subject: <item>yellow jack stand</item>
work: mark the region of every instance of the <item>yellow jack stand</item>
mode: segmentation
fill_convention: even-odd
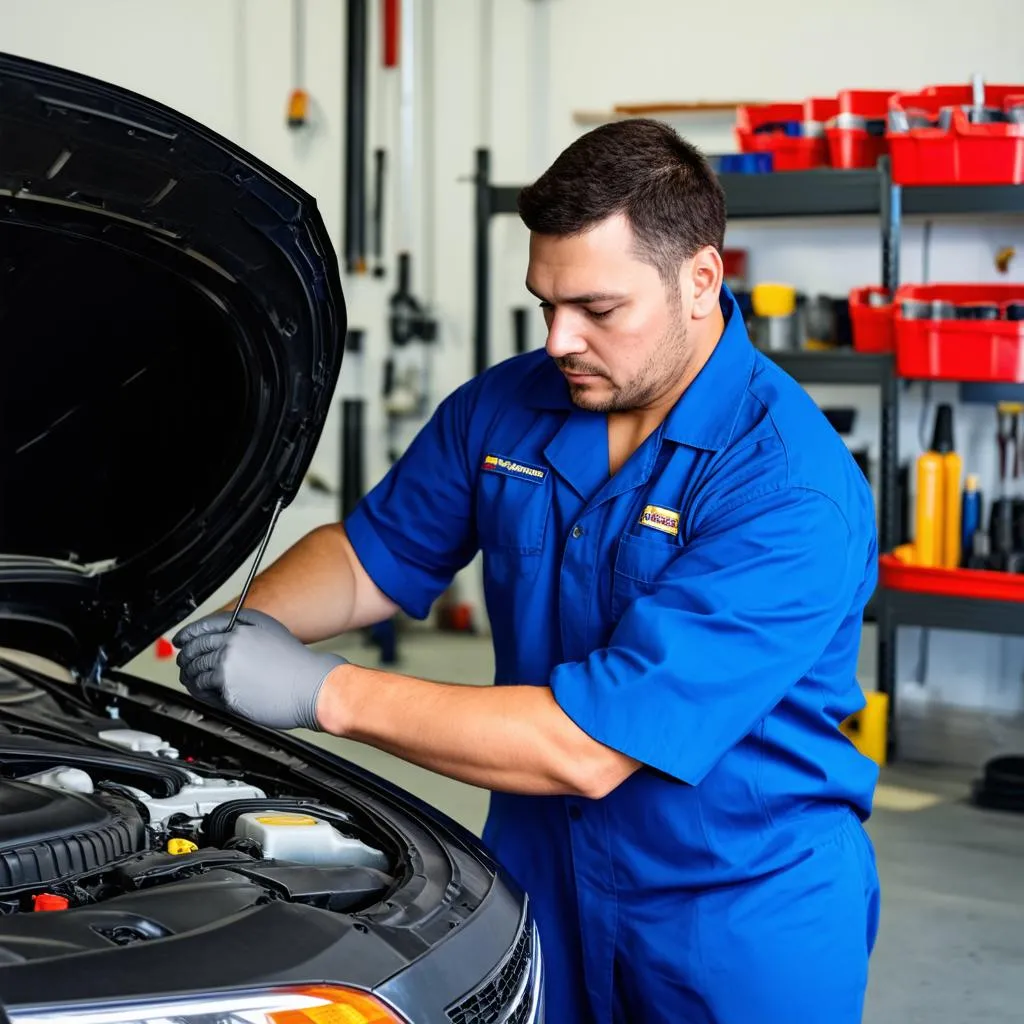
[[[887,733],[889,702],[888,695],[876,692],[865,693],[867,704],[861,711],[852,715],[839,727],[861,753],[873,760],[880,766],[885,766],[887,759]]]

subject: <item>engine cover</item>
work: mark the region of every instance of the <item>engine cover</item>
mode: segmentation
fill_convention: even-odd
[[[111,793],[88,795],[9,780],[0,780],[0,890],[15,890],[48,885],[105,867],[116,860],[146,849],[146,835],[144,823],[137,809],[130,800]]]

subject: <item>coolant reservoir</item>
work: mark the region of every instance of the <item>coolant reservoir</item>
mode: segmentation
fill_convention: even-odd
[[[344,836],[328,822],[310,815],[267,811],[244,813],[238,817],[235,826],[235,836],[254,839],[259,842],[265,858],[309,865],[340,866],[362,866],[387,871],[389,866],[386,855],[357,839]]]
[[[178,751],[157,735],[125,728],[119,728],[102,731],[98,733],[99,738],[133,752],[150,753],[174,759],[178,758]]]

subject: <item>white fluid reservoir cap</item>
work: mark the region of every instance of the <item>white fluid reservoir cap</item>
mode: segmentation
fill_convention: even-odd
[[[361,866],[386,871],[390,868],[385,854],[355,838],[344,835],[328,822],[310,815],[269,810],[244,813],[238,817],[235,826],[235,836],[254,839],[260,843],[265,858],[309,865],[340,866]]]

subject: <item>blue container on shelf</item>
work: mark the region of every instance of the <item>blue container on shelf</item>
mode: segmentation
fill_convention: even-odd
[[[773,155],[769,152],[754,152],[752,153],[725,154],[718,157],[716,170],[720,173],[735,173],[746,174],[769,173],[773,172]]]

